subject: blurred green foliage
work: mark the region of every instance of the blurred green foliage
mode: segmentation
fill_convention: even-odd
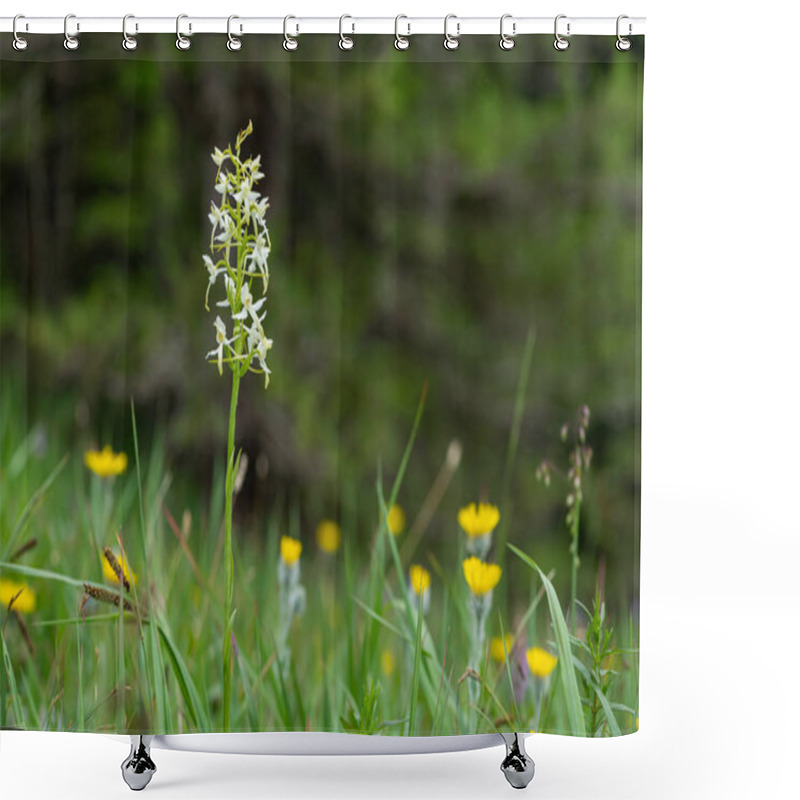
[[[543,43],[502,54],[494,41],[471,41],[455,55],[421,38],[408,53],[396,53],[385,39],[359,38],[357,52],[342,56],[331,39],[308,40],[290,57],[274,42],[264,53],[228,58],[219,42],[198,42],[189,55],[177,54],[169,36],[136,54],[120,55],[117,39],[65,59],[57,41],[41,60],[15,58],[6,49],[0,76],[0,338],[3,382],[13,386],[25,409],[20,425],[60,419],[77,447],[109,437],[123,447],[130,437],[128,399],[133,397],[144,426],[164,428],[175,474],[205,492],[224,444],[228,385],[202,357],[213,345],[212,316],[203,309],[209,202],[214,198],[211,150],[232,140],[250,118],[255,126],[248,151],[262,154],[273,250],[266,330],[274,339],[271,386],[246,380],[240,402],[239,441],[253,464],[237,512],[252,519],[297,508],[308,532],[322,516],[352,515],[373,521],[376,464],[397,464],[423,384],[428,386],[428,404],[400,500],[413,520],[454,438],[464,446],[461,466],[430,527],[428,542],[447,544],[456,532],[456,508],[476,498],[498,500],[525,339],[532,328],[537,336],[509,508],[509,538],[568,574],[562,488],[545,489],[534,477],[542,457],[563,458],[557,431],[583,402],[593,410],[589,438],[596,456],[587,479],[582,547],[587,594],[603,560],[610,593],[627,603],[637,594],[640,314],[641,61],[604,41],[577,41],[566,54],[543,55]]]

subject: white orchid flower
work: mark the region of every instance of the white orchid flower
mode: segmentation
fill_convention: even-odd
[[[269,201],[254,187],[265,175],[261,170],[261,156],[241,160],[240,148],[244,140],[252,131],[251,124],[238,135],[235,147],[215,148],[210,157],[217,168],[215,189],[222,197],[218,203],[211,202],[208,218],[212,228],[209,254],[203,257],[208,279],[205,303],[209,308],[211,287],[218,285],[217,278],[223,275],[224,297],[214,303],[218,309],[225,308],[230,316],[226,320],[231,329],[230,338],[220,315],[214,322],[217,345],[207,356],[215,360],[221,372],[225,362],[229,365],[238,379],[247,370],[265,374],[265,385],[269,383],[269,369],[265,360],[273,342],[265,334],[262,323],[266,316],[265,306],[269,279],[268,259],[272,250],[266,220]],[[256,299],[253,294],[253,278],[262,278],[263,290]]]
[[[211,286],[213,286],[218,275],[223,274],[227,275],[225,267],[218,264],[215,264],[209,256],[204,254],[203,259],[209,275],[209,279],[205,299],[205,306],[208,311],[208,299]]]
[[[259,321],[250,327],[245,326],[248,336],[247,343],[248,353],[258,361],[259,367],[265,376],[265,388],[267,388],[271,372],[266,363],[267,352],[273,348],[273,339],[267,338]]]
[[[215,190],[219,193],[224,196],[231,191],[231,190],[235,185],[235,177],[229,173],[221,173],[219,176],[219,181],[215,186]]]
[[[245,163],[245,165],[249,170],[252,183],[254,183],[264,177],[264,173],[260,172],[261,158],[259,155]]]
[[[235,281],[226,273],[224,276],[224,281],[226,293],[226,299],[215,303],[219,307],[230,307],[231,303],[230,302],[235,292]]]
[[[214,356],[217,360],[219,372],[222,375],[222,369],[224,350],[225,347],[231,347],[232,341],[228,339],[225,324],[218,315],[213,323],[216,331],[215,336],[217,343],[217,347],[206,355],[206,359]]]
[[[214,152],[210,155],[213,161],[219,168],[224,161],[228,158],[228,154],[224,153],[216,146]]]
[[[220,223],[223,230],[215,237],[215,241],[228,244],[236,232],[236,226],[231,217],[226,212],[222,212],[220,219]]]
[[[246,221],[249,221],[254,209],[257,213],[258,205],[258,201],[261,196],[259,192],[254,191],[248,186],[237,192],[233,196],[239,206],[243,209]]]
[[[268,265],[267,261],[270,253],[270,245],[267,237],[263,234],[258,234],[255,242],[251,250],[246,257],[251,273],[260,275],[264,281],[264,292],[268,289],[269,274]]]
[[[208,215],[208,218],[212,225],[212,240],[216,233],[216,228],[220,225],[223,215],[227,215],[227,212],[221,211],[212,201],[210,211]]]
[[[233,314],[232,318],[236,320],[243,320],[250,316],[252,320],[260,326],[261,321],[257,313],[263,305],[267,298],[263,297],[254,303],[248,284],[243,283],[240,294],[241,310],[237,314]]]

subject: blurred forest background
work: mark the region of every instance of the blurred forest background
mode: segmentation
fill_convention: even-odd
[[[566,586],[569,573],[563,485],[543,486],[534,475],[543,457],[567,466],[558,430],[584,402],[591,408],[592,467],[585,480],[580,596],[588,600],[599,570],[604,570],[609,604],[629,607],[638,595],[639,384],[641,63],[604,40],[575,42],[567,53],[554,53],[551,41],[501,54],[495,38],[469,41],[456,53],[445,53],[439,40],[414,40],[410,52],[397,54],[388,39],[359,37],[353,54],[340,54],[335,39],[303,40],[296,54],[247,39],[243,53],[230,57],[215,36],[180,55],[169,36],[123,55],[117,37],[95,37],[71,55],[54,39],[51,62],[5,50],[0,79],[0,324],[2,415],[45,456],[107,443],[132,454],[129,401],[134,398],[144,444],[163,434],[176,493],[186,505],[200,510],[223,456],[230,386],[203,357],[213,346],[213,316],[203,306],[214,177],[211,150],[227,145],[251,118],[255,129],[244,151],[261,155],[272,247],[266,332],[274,338],[269,390],[257,376],[243,382],[237,438],[251,463],[236,509],[240,535],[256,535],[265,515],[298,513],[302,536],[310,542],[319,518],[354,516],[366,541],[377,518],[374,488],[378,460],[390,474],[400,459],[423,384],[429,386],[425,415],[399,501],[412,521],[455,439],[463,446],[462,462],[426,534],[427,546],[446,546],[457,537],[456,509],[477,498],[499,503],[526,337],[536,335],[514,474],[502,512],[512,540],[557,572],[556,585]]]

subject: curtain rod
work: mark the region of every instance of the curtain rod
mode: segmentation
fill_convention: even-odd
[[[347,15],[341,17],[307,17],[303,16],[273,17],[202,17],[183,15],[179,17],[139,17],[127,15],[124,25],[126,35],[131,38],[141,34],[171,33],[189,37],[194,34],[226,34],[238,36],[259,34],[288,35],[292,37],[303,34],[331,34],[343,36],[366,34],[382,34],[412,38],[416,35],[448,35],[454,38],[465,35],[503,34],[507,37],[536,34],[555,34],[556,28],[560,36],[627,36],[644,34],[646,19],[642,17],[572,17],[565,15],[555,17],[519,17],[507,14],[500,17],[460,17],[451,14],[446,17],[358,17]],[[0,33],[11,33],[16,30],[17,35],[59,34],[74,37],[88,33],[123,33],[123,18],[70,15],[66,17],[42,17],[18,15],[0,17]]]

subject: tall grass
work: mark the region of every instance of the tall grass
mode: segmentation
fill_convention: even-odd
[[[401,735],[449,734],[532,729],[576,735],[617,735],[635,730],[637,687],[635,620],[616,619],[617,635],[608,652],[592,651],[586,633],[570,634],[553,578],[517,543],[530,540],[523,521],[509,519],[506,534],[512,558],[503,572],[504,592],[496,597],[489,619],[488,637],[513,633],[520,646],[504,647],[502,661],[494,662],[488,651],[470,675],[467,594],[461,567],[463,544],[434,548],[424,539],[406,554],[403,538],[388,530],[388,511],[401,495],[404,475],[415,468],[414,445],[424,412],[424,390],[398,464],[377,466],[374,499],[343,493],[341,523],[344,541],[338,553],[321,553],[297,520],[289,532],[303,540],[302,575],[308,590],[308,608],[290,629],[291,665],[285,675],[277,664],[273,621],[278,619],[277,571],[280,536],[288,531],[274,518],[258,521],[231,542],[236,570],[231,603],[237,609],[235,637],[231,638],[230,730],[322,730]],[[82,464],[82,450],[53,429],[46,454],[38,457],[7,421],[14,404],[4,397],[1,462],[4,501],[0,513],[0,578],[26,583],[37,594],[34,612],[0,609],[0,726],[36,729],[177,733],[223,730],[226,719],[226,689],[219,666],[226,651],[226,587],[222,489],[203,497],[173,473],[160,431],[142,441],[131,407],[132,465],[123,475],[100,485]],[[407,588],[410,562],[426,562],[433,576],[430,609],[425,615]],[[101,548],[107,546],[123,555],[139,579],[128,588],[103,576]],[[528,674],[523,648],[536,643],[559,658],[552,681]],[[362,529],[357,507],[367,502],[374,510],[374,528]],[[616,681],[603,682],[604,659],[614,650]],[[478,681],[477,700],[470,702],[467,681]],[[184,507],[191,509],[191,524],[179,525]],[[103,514],[92,506],[107,503]]]

